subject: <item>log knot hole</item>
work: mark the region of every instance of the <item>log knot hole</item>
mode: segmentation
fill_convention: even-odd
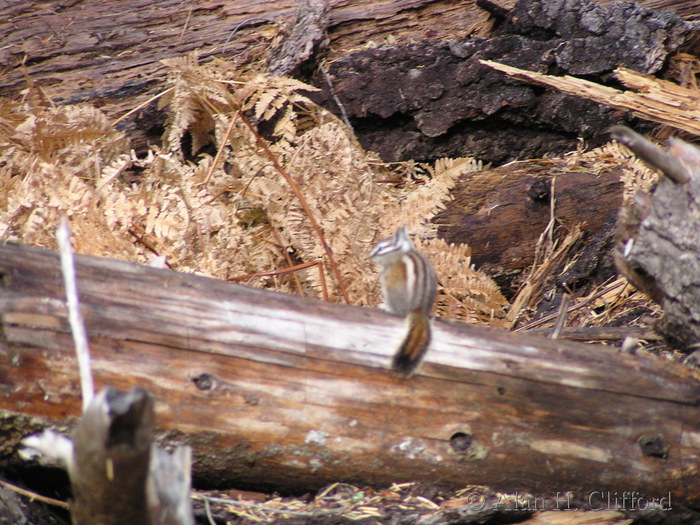
[[[450,438],[450,445],[454,451],[458,453],[463,454],[467,453],[471,447],[473,442],[473,438],[472,435],[462,432],[455,432]]]
[[[211,375],[206,373],[202,373],[191,380],[197,388],[204,391],[211,390],[213,386],[214,381]]]
[[[654,457],[662,459],[666,458],[670,447],[666,445],[661,435],[644,435],[639,438],[638,443],[643,454],[647,456]]]
[[[530,199],[534,201],[545,202],[549,202],[551,195],[551,180],[542,178],[533,182],[527,190],[527,194]]]

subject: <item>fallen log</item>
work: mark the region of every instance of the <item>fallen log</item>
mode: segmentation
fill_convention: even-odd
[[[458,488],[475,482],[507,491],[522,490],[552,496],[570,491],[584,501],[608,491],[635,491],[647,498],[672,498],[671,502],[700,507],[700,485],[696,470],[700,455],[700,382],[691,370],[653,356],[621,354],[617,350],[435,321],[433,345],[416,376],[406,379],[391,373],[388,365],[405,328],[401,319],[377,310],[327,303],[109,259],[77,256],[76,265],[81,305],[88,333],[97,388],[107,384],[123,390],[135,386],[148,389],[156,400],[156,423],[160,441],[186,443],[194,448],[194,480],[302,491],[338,480],[382,485],[407,480],[424,480]],[[72,426],[80,411],[79,380],[68,323],[57,253],[23,246],[0,245],[0,312],[3,332],[0,341],[0,412],[6,450],[15,449],[29,420]],[[17,462],[16,455],[5,455],[3,463]]]

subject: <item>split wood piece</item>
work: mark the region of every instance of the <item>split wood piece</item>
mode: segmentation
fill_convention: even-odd
[[[700,460],[700,378],[678,364],[647,356],[625,355],[611,349],[435,321],[433,345],[417,375],[405,380],[388,370],[393,353],[404,334],[404,320],[378,310],[329,303],[250,288],[207,278],[95,257],[76,256],[80,300],[89,336],[96,384],[126,389],[134,385],[150,390],[155,400],[160,440],[193,445],[195,477],[205,482],[245,484],[291,490],[311,490],[334,480],[382,485],[409,480],[423,480],[461,488],[474,482],[505,490],[526,490],[541,494],[574,489],[581,498],[600,490],[636,490],[652,498],[671,494],[677,503],[700,507],[700,481],[695,468]],[[0,313],[2,322],[0,406],[8,449],[23,427],[39,418],[64,424],[80,412],[77,372],[56,253],[35,248],[0,245]]]
[[[72,440],[51,429],[46,429],[40,434],[33,434],[22,440],[21,458],[28,460],[36,458],[42,463],[65,469],[69,475],[72,491],[71,505],[5,484],[13,490],[48,504],[69,508],[74,525],[98,523],[104,525],[130,523],[137,524],[190,525],[194,523],[190,493],[191,447],[178,445],[171,453],[153,444],[154,401],[145,389],[135,387],[125,394],[111,387],[105,387],[90,401],[76,426]]]
[[[87,408],[76,428],[73,441],[73,456],[69,472],[73,494],[71,516],[73,525],[99,524],[105,525],[129,523],[133,525],[169,524],[174,525],[190,525],[194,523],[190,495],[190,472],[189,453],[186,447],[179,447],[171,454],[153,445],[154,403],[147,391],[135,387],[125,394],[107,386],[101,390]]]
[[[700,149],[675,138],[669,139],[669,150],[663,150],[640,135],[625,127],[617,126],[611,130],[613,138],[618,139],[641,158],[663,172],[667,177],[662,177],[650,197],[645,194],[636,196],[635,206],[625,209],[619,219],[615,260],[618,267],[631,283],[645,292],[662,307],[665,314],[658,327],[668,340],[683,347],[700,343],[700,220]]]
[[[550,87],[567,94],[591,100],[614,108],[632,111],[637,116],[695,134],[700,136],[700,106],[698,99],[700,92],[682,87],[671,82],[642,75],[628,69],[621,68],[615,69],[615,75],[620,81],[634,89],[639,89],[640,93],[619,90],[589,81],[569,76],[554,76],[525,70],[488,60],[480,60],[481,64],[502,72],[514,78],[539,85]]]

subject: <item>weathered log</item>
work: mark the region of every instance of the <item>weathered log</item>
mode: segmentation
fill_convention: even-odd
[[[673,501],[700,507],[700,484],[695,470],[700,458],[700,382],[690,369],[649,356],[633,356],[610,349],[435,321],[433,345],[417,375],[407,380],[388,370],[392,354],[404,332],[403,320],[377,310],[328,303],[239,286],[207,278],[99,258],[78,256],[76,262],[81,304],[90,340],[96,384],[147,388],[156,398],[157,427],[163,440],[186,442],[195,449],[195,478],[213,483],[232,482],[294,490],[309,489],[340,480],[379,484],[408,480],[427,480],[459,488],[470,483],[549,494],[571,489],[584,499],[594,490],[634,490],[650,498],[672,495]],[[0,248],[2,338],[0,344],[2,383],[0,398],[3,420],[19,423],[18,414],[64,423],[79,413],[78,381],[56,253],[34,248],[7,245]],[[8,440],[18,429],[2,424]]]
[[[681,20],[667,13],[627,13],[615,18],[607,13],[609,0],[596,0],[587,5],[552,3],[562,21],[538,16],[534,22],[521,16],[510,2],[430,0],[329,1],[328,26],[330,67],[335,89],[348,110],[364,146],[390,159],[474,156],[489,161],[531,157],[574,149],[578,135],[597,141],[601,129],[619,121],[618,117],[595,104],[549,93],[539,96],[530,89],[508,83],[468,57],[474,54],[530,69],[541,66],[541,71],[576,74],[577,68],[595,66],[604,74],[617,65],[637,66],[645,73],[654,73],[685,38]],[[236,62],[244,55],[260,56],[268,50],[272,25],[286,33],[300,3],[290,0],[210,0],[188,4],[177,0],[75,1],[55,4],[51,2],[6,2],[0,12],[0,64],[4,67],[0,85],[0,96],[15,96],[32,78],[57,103],[91,102],[116,119],[144,103],[163,89],[166,69],[161,60],[197,51],[204,61],[216,57]],[[139,153],[158,141],[165,117],[153,101],[120,123]],[[692,21],[700,12],[697,2],[673,2],[669,0],[644,0],[639,5],[660,8],[678,8],[678,15]],[[514,17],[526,25],[492,40],[465,41],[469,35],[488,36],[493,25],[511,25]],[[399,44],[367,51],[367,42]],[[548,41],[528,38],[531,33],[552,35]],[[602,25],[625,35],[602,33]],[[491,13],[509,20],[494,24]],[[326,80],[319,77],[316,84],[326,90]],[[544,22],[557,29],[533,27]],[[358,78],[366,83],[356,90]],[[589,28],[580,19],[597,25]]]
[[[333,61],[327,70],[334,80],[335,91],[365,148],[379,153],[384,160],[432,159],[447,156],[470,156],[496,163],[573,150],[579,136],[595,147],[605,142],[604,129],[626,118],[603,105],[574,96],[540,91],[497,75],[479,61],[486,59],[541,73],[585,76],[609,85],[611,71],[621,66],[646,74],[658,73],[669,57],[682,45],[691,40],[694,26],[669,11],[656,12],[631,3],[606,5],[592,0],[579,0],[565,3],[549,0],[521,0],[505,11],[499,7],[493,9],[494,15],[501,16],[493,32],[478,34],[487,37],[424,39],[407,46],[391,46],[353,51]],[[490,2],[480,2],[487,10],[494,7]]]

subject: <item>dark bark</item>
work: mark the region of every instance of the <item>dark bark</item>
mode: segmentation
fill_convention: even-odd
[[[432,159],[447,156],[471,156],[490,162],[500,163],[521,158],[534,158],[575,149],[578,137],[584,137],[593,147],[607,141],[606,128],[625,119],[617,111],[583,99],[542,90],[504,77],[479,64],[478,60],[487,59],[542,73],[579,75],[603,83],[611,83],[610,74],[616,67],[622,66],[647,74],[658,73],[670,55],[691,39],[694,28],[670,11],[656,12],[628,3],[606,7],[589,0],[565,2],[527,1],[517,3],[506,15],[499,28],[488,38],[455,39],[450,42],[427,40],[407,46],[387,46],[353,53],[333,61],[329,68],[336,94],[343,105],[364,147],[380,153],[385,160]],[[317,86],[325,87],[320,79]]]
[[[537,241],[551,219],[552,196],[555,200],[554,217],[562,227],[556,229],[555,235],[559,237],[578,224],[584,224],[587,246],[583,257],[560,278],[560,284],[572,290],[580,287],[583,280],[593,286],[609,277],[614,265],[610,256],[615,219],[622,202],[622,185],[617,172],[594,174],[590,172],[562,170],[548,160],[535,160],[512,164],[462,177],[453,190],[454,199],[433,220],[439,225],[438,234],[449,242],[468,244],[473,249],[472,261],[480,268],[492,275],[505,290],[518,285],[518,277],[532,265]]]

